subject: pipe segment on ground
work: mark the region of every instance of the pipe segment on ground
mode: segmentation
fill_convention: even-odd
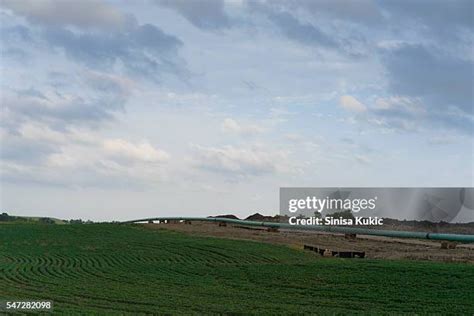
[[[460,234],[435,233],[423,232],[398,231],[350,227],[314,225],[292,225],[285,223],[250,221],[226,218],[210,217],[156,217],[152,218],[148,218],[132,220],[121,222],[125,224],[154,221],[193,221],[216,222],[220,222],[245,226],[264,227],[283,229],[319,231],[333,233],[349,234],[370,235],[397,238],[410,238],[436,240],[449,241],[467,243],[474,242],[474,235]]]

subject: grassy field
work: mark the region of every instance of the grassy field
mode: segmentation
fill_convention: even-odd
[[[321,258],[311,253],[285,247],[247,241],[194,237],[170,231],[145,229],[139,226],[125,226],[110,224],[68,225],[26,224],[2,224],[0,230],[0,299],[53,299],[55,312],[69,313],[172,313],[241,313],[277,314],[290,313],[438,313],[458,315],[474,313],[474,266],[465,264],[447,264],[428,262]]]

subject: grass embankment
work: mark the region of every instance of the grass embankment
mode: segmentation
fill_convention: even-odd
[[[0,226],[0,299],[46,299],[55,301],[54,311],[65,313],[172,313],[250,313],[271,314],[294,313],[425,313],[474,314],[474,266],[466,264],[447,264],[428,262],[320,258],[313,254],[285,247],[254,242],[189,236],[165,230],[150,230],[137,226],[106,224],[74,225],[9,224]]]

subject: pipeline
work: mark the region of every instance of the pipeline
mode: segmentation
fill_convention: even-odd
[[[383,230],[360,228],[351,227],[329,226],[303,225],[291,225],[286,223],[266,222],[252,221],[224,218],[198,217],[156,217],[154,218],[149,218],[139,219],[121,222],[123,224],[127,224],[152,221],[193,221],[216,222],[222,222],[232,224],[236,224],[244,226],[252,226],[284,229],[318,231],[333,233],[351,234],[370,235],[397,238],[411,238],[449,241],[467,243],[474,242],[474,235],[419,232],[385,230]]]

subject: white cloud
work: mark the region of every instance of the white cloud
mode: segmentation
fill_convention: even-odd
[[[30,121],[19,126],[18,132],[12,133],[5,129],[0,129],[0,141],[2,145],[2,175],[6,178],[14,181],[60,185],[90,186],[99,183],[113,186],[131,182],[143,186],[148,186],[158,181],[162,181],[166,176],[170,154],[165,151],[154,146],[147,141],[135,142],[118,138],[105,138],[96,132],[71,128],[70,130],[55,130],[45,124]]]
[[[374,109],[377,110],[393,110],[404,111],[412,113],[421,113],[425,112],[419,99],[417,98],[404,97],[396,96],[385,98],[377,98],[375,102]]]
[[[129,78],[124,76],[101,72],[89,70],[84,72],[84,79],[88,85],[96,89],[104,92],[116,94],[122,97],[128,97],[135,86],[135,83]]]
[[[361,155],[355,155],[355,157],[356,161],[357,161],[362,164],[370,164],[371,162],[371,161],[367,156]]]
[[[39,141],[45,141],[49,143],[65,143],[67,140],[67,135],[53,130],[47,126],[43,124],[35,122],[27,122],[19,127],[19,132],[23,138],[30,140]]]
[[[41,144],[55,145],[62,146],[75,143],[83,145],[91,145],[95,146],[99,141],[100,137],[94,133],[88,130],[71,127],[66,130],[55,130],[46,124],[32,121],[26,121],[18,127],[18,137]],[[2,135],[5,137],[10,137],[6,132]]]
[[[79,157],[75,157],[69,154],[63,152],[61,153],[55,153],[51,154],[48,158],[47,163],[48,166],[65,168],[78,166],[81,162],[83,164],[88,161],[82,157],[82,159],[79,159]]]
[[[431,145],[449,145],[456,144],[458,139],[459,138],[456,138],[448,136],[433,136],[428,139],[428,143]]]
[[[2,99],[4,106],[2,109],[1,114],[8,122],[10,126],[18,125],[27,120],[46,123],[52,126],[91,125],[97,126],[99,123],[112,120],[115,114],[122,109],[127,99],[126,93],[122,91],[114,91],[106,90],[107,85],[111,90],[113,83],[102,80],[102,85],[94,88],[97,91],[89,90],[82,90],[80,94],[70,89],[58,90],[47,88],[40,91],[34,89],[20,90],[6,90]],[[90,80],[89,84],[94,85],[98,84]],[[94,95],[99,89],[100,95]],[[78,85],[77,89],[81,89]]]
[[[114,139],[110,140],[104,140],[103,146],[107,154],[119,158],[124,158],[133,160],[137,161],[148,162],[163,162],[169,160],[169,154],[164,151],[156,149],[147,142],[142,142],[136,145],[122,139]]]
[[[96,134],[96,141],[85,143],[77,142],[75,135],[71,134],[71,138],[65,137],[66,141],[58,146],[57,151],[49,155],[47,159],[47,165],[56,167],[73,168],[89,167],[94,166],[94,168],[108,167],[119,167],[128,168],[138,165],[143,165],[151,168],[155,165],[164,163],[168,161],[170,156],[167,152],[156,148],[146,141],[141,142],[136,144],[123,139],[102,139]]]
[[[393,107],[393,103],[388,101],[387,99],[383,98],[377,98],[375,102],[375,109],[386,110],[387,110]]]
[[[83,0],[79,1],[69,0],[1,0],[0,5],[11,10],[16,14],[22,15],[32,22],[50,26],[67,25],[83,28],[116,28],[122,26],[125,22],[125,16],[112,6],[105,2],[98,0]]]
[[[283,172],[291,172],[292,168],[289,160],[288,153],[284,151],[269,150],[257,145],[245,148],[232,146],[214,147],[207,147],[196,145],[194,147],[196,154],[194,158],[194,163],[202,169],[214,172],[229,174],[235,176],[253,176],[267,174],[271,174]]]
[[[341,96],[339,102],[342,107],[347,110],[351,111],[360,112],[364,112],[367,110],[366,106],[357,100],[357,99],[352,96],[348,95],[343,95],[345,96]]]
[[[187,19],[190,23],[199,28],[204,29],[212,29],[224,27],[228,27],[230,23],[229,18],[226,13],[224,7],[225,2],[220,0],[202,0],[198,1],[176,0],[155,0],[155,3],[174,10]]]
[[[257,125],[251,124],[242,124],[232,119],[228,118],[226,118],[223,122],[221,126],[223,131],[229,133],[233,133],[241,135],[252,135],[261,133],[265,131],[266,130],[262,127]]]

